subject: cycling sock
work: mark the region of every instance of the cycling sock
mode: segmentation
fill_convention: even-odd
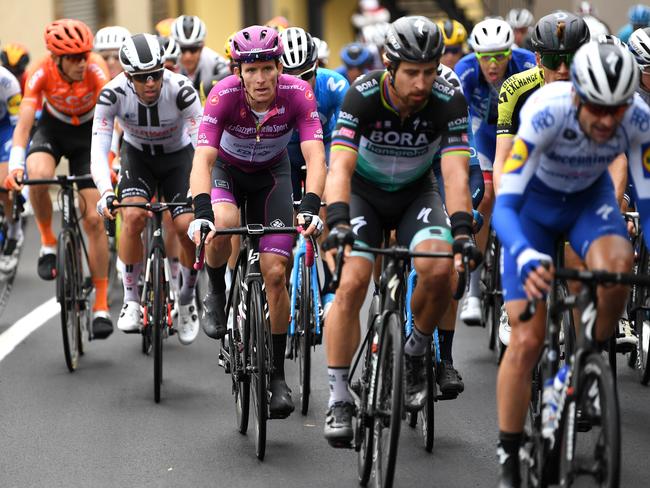
[[[139,302],[140,300],[138,285],[139,277],[143,266],[141,262],[139,263],[124,265],[123,277],[124,297],[124,302],[131,301]]]
[[[507,456],[518,460],[520,446],[522,438],[522,432],[514,433],[499,431],[498,452],[501,448]],[[501,465],[508,458],[502,458],[500,455],[500,459]]]
[[[330,289],[332,278],[332,274],[329,268],[326,263],[323,263],[323,280],[321,294],[323,295],[334,292]]]
[[[284,379],[284,370],[285,352],[287,337],[287,333],[282,334],[272,334],[273,354],[273,368],[272,379]]]
[[[172,257],[169,261],[170,265],[171,277],[174,282],[177,287],[178,285],[179,274],[181,267],[180,261],[178,257]]]
[[[328,403],[329,408],[336,403],[342,402],[353,403],[353,399],[348,390],[348,383],[349,367],[328,367],[328,381],[330,392]]]
[[[180,305],[185,305],[189,304],[193,300],[194,296],[195,287],[197,279],[198,274],[197,270],[183,266],[181,266],[181,271],[183,280],[182,287],[179,294]]]
[[[93,312],[96,311],[109,311],[108,302],[108,278],[93,278],[92,281],[95,288],[95,300],[93,308]]]
[[[23,234],[21,220],[20,216],[16,221],[9,223],[7,233],[7,239],[14,239],[18,241]]]
[[[471,272],[470,277],[470,283],[469,296],[474,297],[480,298],[481,294],[480,287],[480,278],[481,274],[482,264],[477,266],[475,270]]]
[[[416,328],[418,327],[413,327],[412,332],[408,338],[404,347],[404,352],[410,356],[423,356],[426,352],[426,347],[427,341],[430,341],[432,336],[423,333]]]
[[[51,218],[44,222],[40,220],[36,219],[36,223],[40,233],[41,237],[41,241],[44,246],[56,246],[57,242],[56,237],[52,231]]]
[[[227,264],[223,264],[222,266],[215,268],[210,266],[206,263],[205,267],[208,275],[210,287],[212,292],[217,293],[225,293],[226,289],[225,280],[225,273]]]
[[[440,359],[449,361],[453,364],[452,352],[452,348],[454,333],[454,331],[440,330],[439,328],[438,333],[438,339],[440,351]]]

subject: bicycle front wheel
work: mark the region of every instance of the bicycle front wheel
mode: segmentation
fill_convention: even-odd
[[[240,305],[242,298],[240,285],[233,276],[233,285],[232,303],[230,311],[232,322],[231,340],[229,342],[230,365],[233,384],[233,393],[235,394],[236,424],[238,431],[242,434],[246,434],[248,428],[250,404],[250,376],[247,372],[250,364],[250,357],[245,347],[249,342],[250,332],[249,323],[240,312]]]
[[[564,406],[562,419],[563,425],[563,435],[560,452],[560,483],[561,487],[576,486],[595,486],[611,488],[620,486],[620,426],[618,402],[613,377],[606,359],[600,353],[592,353],[585,360],[582,370],[572,380],[573,394],[568,395]]]
[[[77,368],[80,354],[79,348],[80,340],[80,321],[79,314],[80,310],[78,298],[80,291],[80,281],[78,276],[80,264],[76,250],[76,244],[72,232],[64,229],[59,236],[57,246],[57,299],[61,308],[61,322],[64,354],[67,367],[71,373]]]
[[[376,375],[374,419],[373,426],[373,442],[374,446],[373,461],[374,484],[376,488],[390,488],[393,484],[398,447],[402,413],[403,391],[403,350],[401,325],[396,315],[391,313],[383,317],[385,321],[382,328],[382,335]]]
[[[266,427],[268,416],[268,386],[269,380],[271,351],[270,344],[270,334],[265,312],[262,287],[257,281],[250,284],[248,315],[250,322],[250,343],[249,355],[251,362],[251,386],[253,405],[253,412],[255,419],[255,439],[256,455],[258,459],[263,460],[265,455],[266,433]]]
[[[165,296],[164,285],[165,281],[164,268],[164,263],[161,251],[155,248],[153,252],[152,269],[151,275],[152,279],[151,288],[153,291],[153,302],[152,323],[150,324],[153,350],[154,374],[154,399],[156,403],[160,403],[163,377],[163,331],[167,324],[167,319],[165,307]]]
[[[645,287],[635,286],[635,292],[634,311],[633,318],[638,340],[635,366],[636,366],[639,381],[644,385],[650,384],[650,362],[648,358],[650,354],[650,316],[648,309],[650,306],[650,289]],[[638,266],[637,274],[642,275],[650,274],[650,255],[646,246],[642,242],[640,252],[640,258]]]
[[[300,296],[300,330],[297,331],[298,337],[297,343],[298,347],[299,371],[301,406],[301,411],[302,415],[306,415],[309,407],[310,385],[311,355],[314,306],[312,298],[311,281],[311,269],[305,265],[303,256],[300,261],[301,271],[301,276],[299,296]]]
[[[435,370],[433,366],[435,359],[435,353],[431,341],[427,343],[426,358],[427,397],[424,407],[417,413],[424,447],[427,452],[432,452],[434,444],[434,405],[436,398],[436,381]]]

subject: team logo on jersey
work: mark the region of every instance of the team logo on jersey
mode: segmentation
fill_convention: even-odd
[[[313,91],[309,90],[305,91],[305,96],[307,99],[308,100],[313,100],[314,98],[314,96]]]
[[[347,137],[351,139],[355,139],[356,133],[354,130],[343,127],[341,127],[338,131],[338,135],[343,137]]]
[[[650,143],[641,146],[643,173],[645,178],[650,178]]]
[[[210,97],[209,102],[212,105],[217,105],[219,102],[219,97],[218,95],[214,95]]]
[[[517,138],[515,140],[509,157],[504,165],[503,172],[506,173],[520,173],[524,165],[528,158],[529,150],[527,144],[522,140]]]

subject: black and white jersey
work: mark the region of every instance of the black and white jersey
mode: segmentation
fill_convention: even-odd
[[[105,85],[98,98],[93,120],[91,154],[91,170],[97,186],[101,193],[112,188],[108,166],[108,158],[115,121],[123,128],[125,141],[135,148],[148,155],[157,155],[173,153],[191,144],[195,146],[202,115],[202,109],[198,94],[187,77],[165,69],[160,97],[154,104],[146,105],[141,102],[134,89],[132,82],[122,73]]]
[[[194,73],[190,74],[180,65],[181,70],[180,72],[191,80],[196,90],[199,91],[201,83],[211,79],[218,75],[228,76],[230,73],[227,60],[220,55],[215,51],[207,47],[203,47],[200,56],[197,68]]]

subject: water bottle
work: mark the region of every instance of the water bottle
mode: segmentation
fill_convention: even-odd
[[[561,398],[567,375],[568,368],[565,364],[558,372],[555,377],[545,381],[542,400],[543,404],[542,419],[542,436],[547,439],[553,439],[555,429],[557,428],[559,416],[558,412],[560,407],[559,403]]]

